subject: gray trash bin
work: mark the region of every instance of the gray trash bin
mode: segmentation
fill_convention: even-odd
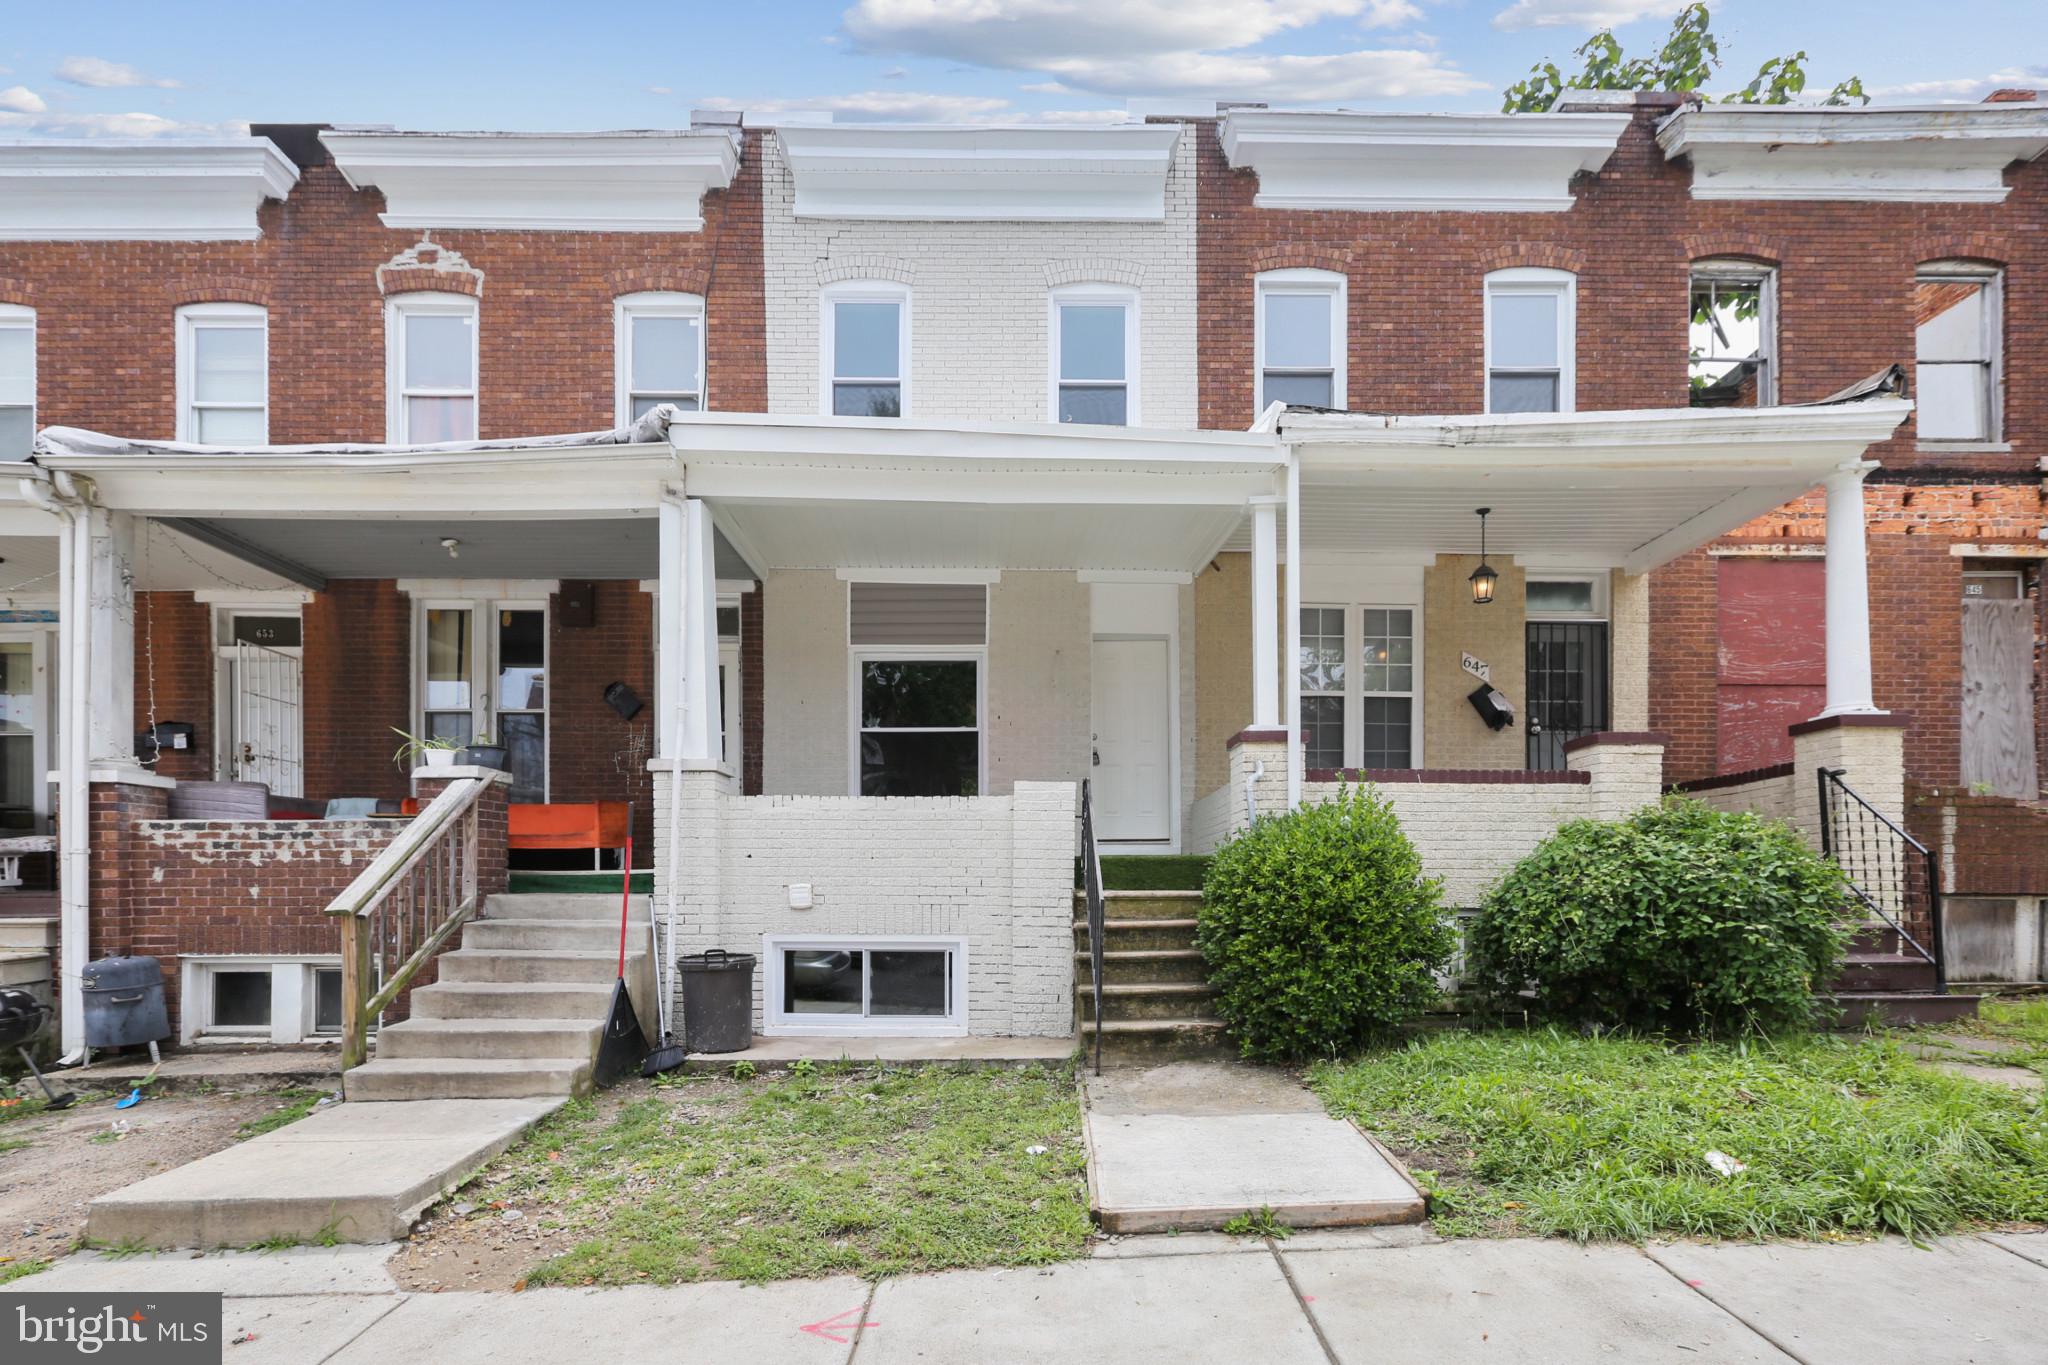
[[[750,954],[733,954],[719,948],[684,956],[676,959],[682,994],[684,1046],[689,1054],[726,1053],[744,1050],[752,1044],[752,985],[756,958]]]
[[[162,976],[158,958],[111,956],[86,964],[82,971],[85,1043],[90,1048],[108,1048],[153,1043],[170,1036]]]

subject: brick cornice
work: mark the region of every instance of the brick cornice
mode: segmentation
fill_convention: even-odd
[[[1576,249],[1550,243],[1516,242],[1500,245],[1482,253],[1475,264],[1483,271],[1522,267],[1547,268],[1579,273],[1584,269],[1584,254]]]

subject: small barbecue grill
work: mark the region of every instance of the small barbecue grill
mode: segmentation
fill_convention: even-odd
[[[77,1097],[69,1092],[59,1095],[53,1091],[30,1055],[27,1044],[39,1035],[53,1013],[51,1008],[26,991],[15,989],[0,989],[0,1047],[13,1046],[44,1093],[50,1110],[67,1108]]]

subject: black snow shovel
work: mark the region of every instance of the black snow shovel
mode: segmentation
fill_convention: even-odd
[[[617,977],[594,1067],[594,1081],[598,1087],[609,1087],[640,1069],[648,1050],[624,978],[624,972],[631,901],[632,841],[629,833],[625,850],[623,880],[620,940]]]

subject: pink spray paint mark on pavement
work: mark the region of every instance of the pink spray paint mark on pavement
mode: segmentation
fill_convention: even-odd
[[[835,1334],[860,1329],[880,1327],[878,1322],[860,1320],[865,1316],[863,1308],[858,1307],[842,1312],[820,1321],[800,1326],[799,1330],[839,1344],[847,1344],[852,1338]]]

